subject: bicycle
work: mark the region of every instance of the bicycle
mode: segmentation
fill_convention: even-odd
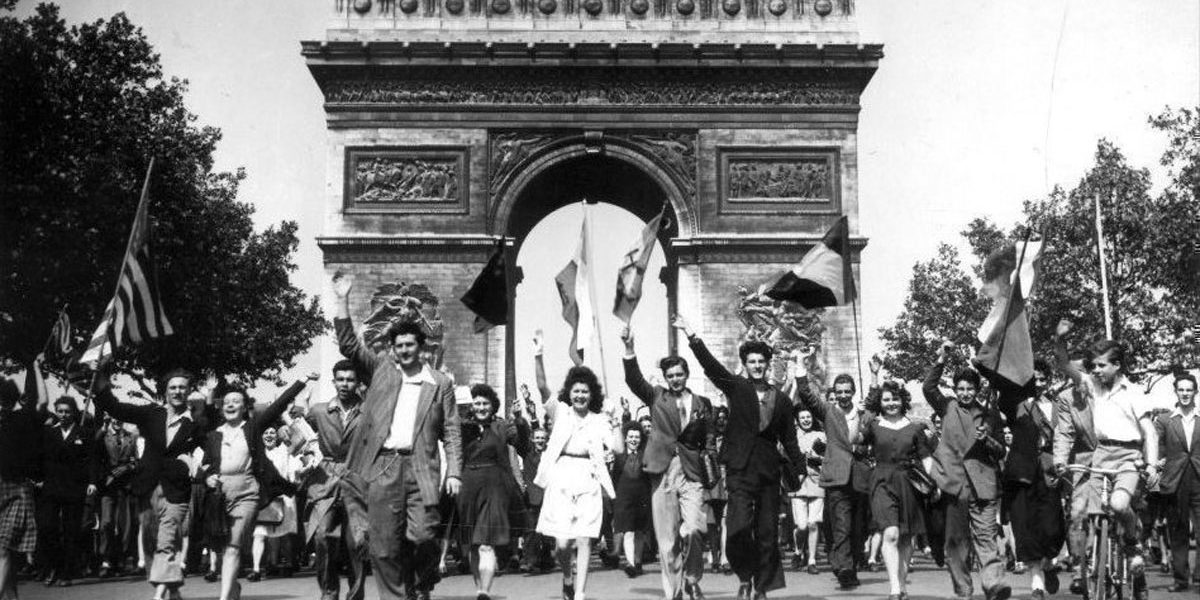
[[[1112,541],[1112,531],[1115,526],[1110,500],[1115,476],[1126,473],[1135,473],[1144,477],[1143,473],[1136,468],[1118,469],[1102,469],[1076,464],[1067,465],[1067,471],[1083,473],[1102,478],[1100,501],[1103,513],[1091,516],[1092,530],[1095,534],[1091,550],[1092,562],[1094,566],[1091,583],[1085,586],[1084,600],[1122,600],[1133,597],[1132,581],[1130,577],[1130,558],[1126,556],[1122,543]],[[1082,581],[1089,582],[1088,565],[1089,561],[1085,558],[1080,565]]]

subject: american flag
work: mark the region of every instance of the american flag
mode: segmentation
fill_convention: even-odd
[[[62,355],[66,355],[70,352],[71,346],[71,330],[69,318],[64,307],[59,313],[50,335],[50,339],[47,345],[53,344]]]
[[[96,329],[80,362],[94,366],[109,359],[116,349],[127,343],[139,344],[146,340],[172,335],[174,331],[164,312],[158,290],[149,244],[150,224],[148,218],[148,189],[153,161],[151,159],[114,295],[105,310],[102,320]]]

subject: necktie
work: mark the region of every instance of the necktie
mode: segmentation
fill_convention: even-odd
[[[680,419],[681,426],[686,426],[688,422],[687,415],[686,407],[682,397],[676,400]]]

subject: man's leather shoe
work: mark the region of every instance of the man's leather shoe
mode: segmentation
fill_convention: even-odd
[[[840,587],[844,589],[854,588],[860,585],[856,572],[852,569],[847,568],[837,573],[837,579]]]
[[[698,583],[690,582],[685,582],[684,587],[684,591],[688,600],[706,600],[706,599]]]
[[[1060,568],[1056,565],[1045,570],[1044,574],[1045,592],[1050,595],[1056,595],[1060,588],[1060,583],[1058,575]]]
[[[1032,590],[1030,596],[1030,600],[1045,600],[1046,596],[1046,591],[1042,590]]]
[[[1170,593],[1177,593],[1186,591],[1189,589],[1189,585],[1185,582],[1181,582],[1176,581],[1172,585],[1168,587],[1167,591]]]
[[[752,592],[752,588],[750,584],[746,583],[742,583],[739,588],[737,595],[737,600],[751,600]]]
[[[753,595],[753,600],[767,600],[766,593],[761,591],[755,591]]]
[[[1086,588],[1084,582],[1082,578],[1077,577],[1073,578],[1069,588],[1070,593],[1076,595],[1082,595],[1086,592]]]
[[[1010,586],[1002,583],[997,585],[986,593],[986,600],[1008,600],[1011,596],[1012,590]]]

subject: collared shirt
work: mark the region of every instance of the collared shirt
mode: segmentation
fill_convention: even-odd
[[[1115,442],[1122,443],[1142,441],[1143,437],[1139,423],[1140,419],[1151,411],[1152,407],[1146,395],[1123,376],[1119,376],[1107,394],[1102,394],[1093,377],[1088,379],[1087,388],[1094,400],[1094,415],[1093,422],[1097,439],[1101,442]]]
[[[168,406],[166,418],[166,437],[165,444],[169,446],[178,432],[184,419],[191,420],[191,415],[187,409],[176,415]]]
[[[244,474],[249,472],[251,460],[250,449],[242,425],[234,426],[225,424],[217,428],[221,435],[220,474],[225,475]]]
[[[1171,417],[1180,416],[1182,429],[1183,429],[1188,450],[1190,451],[1192,447],[1195,422],[1196,420],[1196,412],[1194,409],[1185,413],[1177,407],[1172,412]]]
[[[420,397],[422,385],[426,383],[434,385],[435,381],[428,366],[423,364],[418,374],[412,377],[405,376],[401,372],[402,380],[388,436],[383,445],[384,449],[408,450],[413,447],[413,436],[416,423],[417,407]]]
[[[75,427],[73,424],[70,428],[65,429],[59,428],[59,431],[64,441],[69,438]]]
[[[682,425],[685,426],[690,422],[693,397],[690,390],[684,388],[683,392],[677,395],[672,392],[666,394],[668,398],[673,398],[676,405],[677,412],[680,416]]]

